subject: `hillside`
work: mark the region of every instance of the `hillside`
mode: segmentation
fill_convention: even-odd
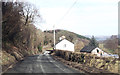
[[[81,49],[86,45],[88,45],[90,39],[84,36],[77,34],[76,33],[65,30],[63,30],[57,29],[56,31],[55,29],[56,35],[56,43],[60,42],[59,41],[59,37],[63,36],[67,37],[65,38],[75,44],[75,49],[76,51],[80,51],[80,49]],[[47,44],[51,45],[52,48],[53,46],[53,30],[46,30],[48,31],[44,31],[45,38],[44,45],[49,45]]]
[[[2,70],[3,72],[10,66],[24,58],[24,57],[36,54],[41,52],[42,50],[42,48],[41,48],[43,44],[44,36],[43,32],[35,27],[33,23],[33,19],[30,16],[36,16],[35,15],[32,11],[34,10],[29,11],[29,14],[32,14],[29,16],[30,15],[25,15],[26,11],[23,9],[29,9],[31,8],[27,8],[27,4],[23,3],[19,3],[15,2],[17,3],[9,2],[2,2],[2,50],[0,50],[0,54],[3,54],[1,55],[2,59],[1,57],[2,62],[0,64],[2,66]]]
[[[99,47],[105,51],[109,53],[116,54],[118,54],[119,42],[118,36],[117,35],[113,35],[111,36],[107,39],[103,41],[99,41]]]

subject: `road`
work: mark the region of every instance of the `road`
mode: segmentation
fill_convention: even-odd
[[[12,68],[5,72],[8,73],[80,73],[80,72],[69,67],[64,65],[64,64],[58,61],[54,60],[54,59],[51,55],[47,55],[41,54],[40,55],[36,55],[27,57],[22,61],[18,63]]]

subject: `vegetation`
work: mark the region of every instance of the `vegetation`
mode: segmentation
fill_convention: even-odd
[[[2,39],[3,37],[2,42],[2,50],[3,52],[1,53],[5,53],[2,55],[6,57],[4,58],[3,56],[2,61],[6,63],[2,63],[2,66],[6,66],[10,64],[14,61],[18,61],[25,57],[26,56],[35,54],[42,50],[43,41],[44,39],[44,35],[41,30],[34,28],[36,27],[32,24],[35,22],[35,18],[40,17],[38,13],[36,8],[32,5],[28,3],[18,2],[20,3],[16,2],[2,2]]]
[[[73,65],[70,65],[72,61],[73,62],[78,63],[77,66],[77,68],[80,63],[82,67],[80,68],[84,69],[85,65],[86,66],[85,70],[86,69],[88,68],[88,70],[89,70],[93,73],[93,72],[98,73],[100,73],[102,70],[103,73],[107,73],[105,72],[110,73],[117,73],[115,74],[119,73],[120,74],[118,70],[120,69],[118,68],[120,61],[118,59],[114,58],[109,58],[111,57],[105,58],[98,57],[95,55],[87,53],[83,53],[73,52],[60,50],[56,50],[54,54],[57,56],[62,58],[70,62],[69,65],[71,66]],[[97,68],[93,71],[91,71],[93,69],[91,69],[87,67],[95,68]],[[98,69],[99,69],[99,71],[95,70]]]
[[[38,48],[39,52],[42,52],[42,46],[38,45]]]
[[[77,34],[76,33],[77,37],[85,39],[90,40],[90,38]]]
[[[111,36],[111,37],[104,41],[105,45],[104,44],[105,48],[112,49],[113,50],[118,48],[118,38],[113,36]]]
[[[100,43],[100,45],[99,45],[101,49],[105,50],[106,52],[114,54],[118,54],[119,52],[118,51],[119,45],[118,41],[119,41],[116,35],[112,35],[111,37],[107,39]]]
[[[98,43],[94,37],[93,35],[90,41],[89,45],[92,46],[98,47]]]

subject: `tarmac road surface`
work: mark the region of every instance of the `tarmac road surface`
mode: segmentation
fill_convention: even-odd
[[[54,59],[51,55],[45,54],[39,54],[41,55],[36,55],[27,57],[22,61],[18,63],[12,68],[5,72],[6,73],[70,73],[68,74],[73,73],[80,73],[80,72],[69,67],[64,65],[64,64],[58,61],[54,60]]]

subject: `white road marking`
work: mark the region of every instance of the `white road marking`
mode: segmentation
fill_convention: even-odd
[[[64,72],[65,72],[65,69],[63,69],[59,66],[57,64],[53,64],[60,69]]]
[[[40,66],[42,71],[44,74],[45,75],[46,75],[45,70],[44,70],[42,65],[40,61]],[[42,59],[38,60],[41,61],[41,60]],[[40,59],[40,54],[39,57]],[[42,56],[42,55],[41,54],[41,56]]]
[[[43,73],[45,73],[45,72],[42,65],[40,65],[41,68]]]
[[[53,63],[54,65],[64,72],[65,72],[65,69],[61,68],[61,67],[54,63]],[[47,55],[47,59],[48,58],[50,62],[53,62],[54,61],[55,62],[50,56],[48,57]],[[52,61],[52,60],[53,60],[53,61]]]

